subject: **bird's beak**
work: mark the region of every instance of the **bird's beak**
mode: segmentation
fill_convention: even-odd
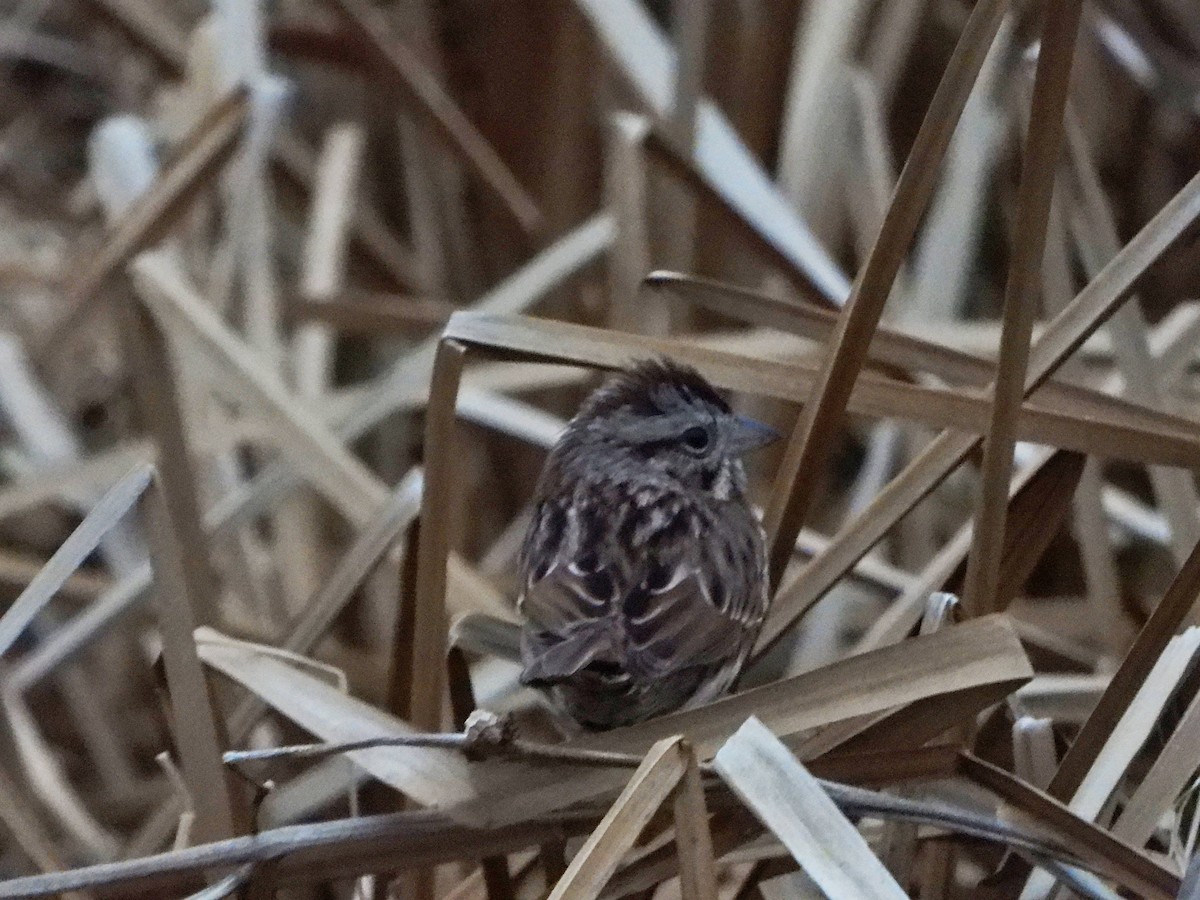
[[[749,418],[740,416],[736,418],[736,423],[732,439],[732,448],[735,453],[745,453],[765,446],[777,440],[781,437],[780,433],[773,428],[765,424]]]

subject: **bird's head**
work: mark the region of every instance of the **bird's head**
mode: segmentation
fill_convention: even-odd
[[[766,425],[735,414],[720,393],[694,369],[664,360],[648,360],[614,375],[589,397],[571,423],[565,439],[580,446],[617,453],[623,462],[651,467],[691,487],[708,491],[725,500],[744,491],[745,479],[741,456],[778,438],[779,434]]]

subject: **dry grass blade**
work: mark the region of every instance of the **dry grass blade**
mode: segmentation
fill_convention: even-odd
[[[713,842],[705,800],[699,764],[689,744],[683,742],[680,746],[686,757],[685,770],[676,791],[674,808],[675,843],[679,860],[681,900],[717,900],[717,881],[715,871]]]
[[[1158,720],[1164,706],[1192,665],[1200,648],[1200,628],[1192,628],[1175,637],[1165,647],[1110,735],[1072,797],[1069,806],[1081,815],[1093,819],[1097,817]]]
[[[1079,196],[1080,215],[1072,217],[1072,232],[1088,274],[1094,276],[1119,249],[1120,241],[1112,210],[1105,196],[1098,171],[1087,146],[1081,123],[1069,105],[1066,120],[1070,168]],[[1112,316],[1109,328],[1119,369],[1130,397],[1149,407],[1166,408],[1168,401],[1165,389],[1172,381],[1165,377],[1164,367],[1152,354],[1146,321],[1141,308],[1141,298],[1134,297]],[[1156,495],[1171,526],[1173,549],[1180,564],[1200,537],[1200,523],[1194,514],[1200,503],[1194,483],[1184,474],[1151,469],[1149,473]],[[1086,221],[1088,234],[1084,235],[1081,219]]]
[[[724,780],[782,842],[807,874],[831,897],[904,898],[908,896],[870,849],[863,837],[847,819],[813,777],[769,729],[752,716],[714,755],[713,764]]]
[[[1127,296],[1137,281],[1200,216],[1200,174],[1186,184],[1121,250],[1048,326],[1032,347],[1026,386],[1027,395],[1038,388],[1059,369],[1063,361],[1083,344]]]
[[[144,493],[153,475],[153,467],[145,463],[136,467],[117,483],[105,494],[14,602],[8,607],[0,618],[0,657],[8,650],[32,620],[45,606],[67,579],[96,548],[101,538],[122,518]]]
[[[0,487],[0,521],[57,499],[89,495],[100,486],[111,483],[138,464],[151,462],[153,448],[145,440],[118,446],[89,456],[82,460],[66,462],[50,466],[20,480]]]
[[[978,444],[974,438],[944,432],[895,478],[858,517],[846,524],[833,540],[828,551],[817,558],[788,585],[778,592],[758,643],[756,655],[771,645],[903,516],[957,467]],[[1191,180],[1121,251],[1050,324],[1032,347],[1025,393],[1031,393],[1056,372],[1068,356],[1094,332],[1121,302],[1136,281],[1200,215],[1200,174]]]
[[[681,738],[667,738],[654,745],[604,818],[572,860],[566,871],[549,895],[550,900],[590,900],[597,897],[619,866],[623,857],[633,846],[653,815],[676,788],[687,770],[687,757],[681,746]]]
[[[188,51],[186,39],[175,21],[163,15],[155,7],[127,0],[91,0],[90,6],[148,53],[156,63],[173,77],[187,75]],[[404,247],[390,234],[386,225],[377,212],[364,202],[360,202],[355,209],[355,237],[360,247],[401,287],[412,288],[421,284],[417,265],[410,250]],[[310,149],[293,133],[285,132],[277,136],[274,148],[279,169],[283,178],[307,193],[310,189],[314,170]]]
[[[1060,799],[1070,798],[1082,783],[1109,736],[1127,710],[1137,692],[1149,676],[1172,637],[1194,607],[1200,592],[1200,544],[1189,557],[1141,630],[1106,690],[1065,755],[1047,792]]]
[[[3,696],[4,715],[16,752],[28,781],[31,794],[39,800],[44,810],[61,830],[70,836],[73,843],[92,859],[106,860],[117,856],[118,846],[114,834],[89,811],[84,800],[53,753],[50,745],[36,723],[27,704],[11,686],[5,685]],[[69,686],[70,680],[60,679],[60,685]]]
[[[442,336],[487,349],[520,354],[520,358],[589,364],[609,369],[620,368],[639,358],[662,356],[693,366],[721,387],[803,403],[809,402],[818,374],[811,363],[784,364],[676,341],[603,330],[545,320],[462,312],[453,315]],[[1110,418],[1107,411],[1093,408],[1086,414],[1050,412],[1030,404],[1023,408],[1018,430],[1023,439],[1085,452],[1098,452],[1113,457],[1187,465],[1200,464],[1200,435],[1157,427],[1147,432],[1118,416]],[[989,408],[982,395],[956,390],[922,387],[865,372],[851,393],[848,410],[873,417],[905,419],[934,427],[983,433]]]
[[[1087,872],[1102,871],[1106,876],[1156,897],[1161,894],[1153,876],[1147,877],[1137,864],[1128,865],[1129,856],[1170,883],[1172,875],[1113,839],[1104,831],[1052,806],[1047,822],[1016,825],[1003,820],[984,798],[941,799],[935,787],[919,799],[876,792],[834,782],[820,781],[819,786],[844,814],[853,819],[879,819],[887,823],[927,827],[1002,844],[1031,856],[1071,884],[1081,884],[1083,896],[1110,900],[1114,895]],[[721,862],[727,866],[740,859],[762,859],[779,854],[769,841],[758,839],[746,844],[755,832],[735,809],[725,812],[722,802],[722,814],[717,817],[717,841],[722,850]],[[612,881],[605,897],[620,897],[663,881],[673,872],[669,848],[661,847],[636,859]],[[1075,837],[1075,832],[1097,836],[1093,843],[1105,849],[1103,854],[1097,853]],[[1019,787],[1021,783],[998,768],[1002,789],[1006,778]],[[980,763],[969,756],[960,762],[960,767]],[[723,796],[714,790],[714,804]],[[925,777],[936,776],[933,769]]]
[[[8,775],[0,771],[0,818],[23,852],[44,872],[55,872],[66,868],[66,863],[59,856],[50,835],[30,809],[30,805],[20,794],[16,785],[8,779]],[[89,900],[91,894],[80,891],[66,891],[61,895],[68,900]]]
[[[647,276],[644,283],[649,287],[666,291],[719,313],[759,325],[793,333],[821,343],[828,343],[836,328],[837,317],[834,313],[807,305],[795,303],[726,283],[659,270]],[[911,373],[926,372],[950,383],[985,387],[996,379],[996,366],[988,360],[935,342],[918,335],[880,325],[870,345],[870,361],[877,365],[898,367]],[[1198,430],[1194,421],[1067,382],[1048,380],[1035,395],[1036,401],[1055,411],[1082,413],[1121,421],[1136,427],[1189,433]]]
[[[217,386],[226,391],[236,402],[251,403],[274,425],[284,450],[293,456],[297,467],[325,490],[329,500],[341,509],[352,522],[364,521],[383,499],[383,486],[361,463],[350,455],[317,417],[287,393],[273,369],[225,326],[197,293],[171,258],[151,252],[141,256],[134,262],[134,277],[143,297],[170,336],[177,335],[186,350],[198,350]]]
[[[1042,279],[1042,264],[1055,175],[1063,137],[1063,120],[1082,5],[1081,0],[1066,0],[1045,9],[1031,111],[1017,204],[1014,242],[1005,293],[998,376],[994,386],[992,419],[984,445],[981,489],[977,499],[972,545],[963,593],[964,607],[974,614],[1002,609],[997,595],[1005,537],[1006,496],[1012,466],[1018,410],[1024,396],[1030,341]]]
[[[1200,694],[1196,694],[1188,706],[1162,750],[1130,798],[1112,827],[1114,836],[1138,846],[1144,845],[1151,836],[1161,816],[1170,808],[1195,773],[1195,748],[1200,745]]]
[[[391,232],[387,223],[378,211],[361,197],[353,210],[353,248],[362,252],[363,256],[376,264],[397,287],[404,290],[418,290],[426,287],[419,263],[411,249],[400,242]],[[285,132],[277,137],[275,144],[275,158],[281,179],[295,186],[303,193],[310,193],[315,175],[315,165],[312,152],[296,135]]]
[[[668,715],[638,725],[572,741],[567,746],[641,753],[656,741],[679,733],[687,737],[702,760],[709,757],[752,714],[788,743],[800,743],[820,735],[829,725],[874,719],[884,713],[934,697],[934,705],[951,711],[955,717],[969,716],[1004,697],[1029,679],[1032,671],[1012,624],[1002,616],[992,616],[867,654],[856,656],[792,678],[730,696],[707,706]],[[575,777],[547,777],[547,772],[510,770],[479,780],[481,797],[450,812],[464,821],[475,824],[515,821],[603,795],[616,788],[611,773],[577,772]],[[838,742],[823,741],[821,750],[827,751]]]
[[[33,557],[12,553],[0,553],[0,583],[17,590],[23,590],[41,570],[45,561],[39,557]],[[68,577],[59,590],[60,595],[75,600],[92,602],[112,585],[112,580],[105,576],[88,570],[78,570]]]
[[[538,446],[551,448],[565,429],[566,420],[545,412],[539,408],[503,394],[465,386],[459,393],[457,403],[458,411],[463,418]]]
[[[295,622],[291,623],[280,647],[290,653],[309,653],[350,599],[350,595],[377,562],[380,556],[414,520],[418,512],[423,481],[420,470],[414,470],[402,479],[380,510],[375,521],[367,525],[331,571],[327,579],[309,600]],[[229,717],[228,731],[233,741],[241,740],[261,712],[262,704],[248,698]]]
[[[703,98],[697,105],[693,152],[688,158],[723,202],[733,208],[791,267],[802,273],[821,295],[839,304],[849,292],[849,285],[842,271],[816,239],[737,135],[730,123],[712,103]],[[647,107],[664,120],[669,114],[672,95],[674,62],[670,47],[644,8],[631,0],[576,0],[576,4],[590,20],[600,39]]]
[[[603,256],[615,240],[615,223],[611,213],[603,212],[593,216],[557,240],[509,277],[478,299],[471,307],[476,313],[509,314],[523,311]],[[347,417],[343,427],[351,437],[356,437],[402,406],[398,398],[415,395],[417,405],[425,402],[439,340],[436,335],[418,344],[373,384],[368,394]]]
[[[216,587],[203,573],[205,557],[198,555],[198,547],[185,541],[189,528],[181,515],[180,496],[168,494],[169,487],[158,485],[147,495],[144,506],[151,543],[159,631],[162,637],[162,660],[171,713],[170,723],[181,770],[188,792],[188,802],[195,815],[192,831],[198,840],[213,840],[237,834],[233,793],[228,788],[221,761],[220,728],[192,637],[196,625],[215,613],[206,593]]]
[[[1014,712],[1024,716],[1076,725],[1082,724],[1108,685],[1109,675],[1081,674],[1041,674],[1013,696]],[[1049,782],[1047,778],[1044,784],[1038,786],[1044,789]]]
[[[1200,628],[1193,628],[1170,640],[1110,735],[1070,800],[1070,809],[1086,819],[1096,819],[1121,780],[1135,755],[1143,745],[1158,719],[1164,706],[1190,667],[1200,646]],[[1035,872],[1028,882],[1022,896],[1035,897],[1045,893],[1050,888],[1044,877]]]
[[[1200,896],[1200,855],[1196,855],[1192,860],[1188,867],[1184,881],[1177,896],[1177,900],[1197,900]]]
[[[676,272],[656,271],[646,277],[647,286],[664,290],[722,314],[826,343],[833,334],[837,320],[834,313],[705,278],[680,275]],[[881,325],[871,342],[870,357],[872,364],[902,368],[910,373],[927,372],[950,383],[986,387],[996,379],[996,365],[978,356],[957,350],[915,334],[888,328]],[[1152,431],[1158,428],[1185,433],[1197,431],[1194,421],[1070,383],[1047,380],[1033,397],[1048,409],[1119,421],[1128,426]]]
[[[56,632],[35,651],[22,661],[14,673],[14,680],[27,687],[47,676],[53,669],[74,657],[82,648],[102,635],[116,623],[119,618],[144,601],[151,586],[151,571],[147,563],[107,589],[101,598]],[[291,483],[282,466],[261,476],[244,491],[236,492],[219,504],[206,516],[203,524],[207,538],[211,542],[231,533],[236,528],[263,511],[278,492]],[[460,572],[462,567],[455,567],[454,572]]]
[[[872,649],[900,640],[912,630],[930,593],[936,590],[953,590],[961,583],[965,561],[970,545],[971,525],[968,521],[939,550],[893,603],[870,627],[854,648],[854,652]],[[1070,465],[1071,454],[1046,453],[1036,462],[1015,475],[1012,483],[1011,514],[1023,522],[1040,512],[1045,503],[1050,515],[1064,515],[1070,508],[1066,505],[1075,484]],[[1005,583],[1019,586],[1023,565],[1036,563],[1036,553],[1026,551],[1016,542],[1012,568],[1005,569],[1013,575],[1005,578]],[[1043,467],[1056,456],[1067,471],[1042,476]],[[1048,542],[1054,535],[1054,529],[1046,527],[1038,530],[1039,538]],[[1049,488],[1059,502],[1041,496],[1042,488]],[[1018,542],[1021,534],[1019,526],[1012,529],[1013,540]]]
[[[137,572],[112,585],[81,613],[62,626],[15,667],[11,676],[14,683],[24,690],[44,679],[58,667],[78,654],[82,648],[102,634],[123,614],[144,601],[148,597],[152,582],[151,566],[147,562]]]
[[[318,301],[329,301],[343,286],[349,222],[358,192],[359,176],[365,140],[361,129],[350,125],[340,125],[330,130],[326,137],[315,181],[315,191],[305,244],[306,265],[299,289],[305,297]],[[299,363],[307,356],[296,347]]]
[[[701,0],[701,2],[682,6],[674,28],[674,35],[678,48],[676,71],[669,119],[677,140],[682,147],[690,147],[694,144],[697,105],[703,86],[707,48],[711,41],[711,26],[714,3],[709,0]]]
[[[182,75],[187,48],[175,23],[167,18],[159,9],[130,0],[91,0],[88,5],[128,35],[137,44],[145,48],[160,66],[167,70],[172,76]]]
[[[328,743],[343,743],[380,737],[413,735],[417,732],[406,723],[344,693],[326,682],[270,656],[270,650],[231,641],[207,630],[199,635],[198,653],[205,663],[231,678],[299,726]],[[466,760],[458,752],[417,747],[366,749],[349,754],[349,758],[376,778],[423,805],[443,807],[472,798],[476,792]]]
[[[806,405],[788,445],[764,520],[769,538],[769,569],[772,592],[778,585],[812,500],[814,480],[810,474],[824,469],[835,430],[840,426],[851,391],[867,357],[868,347],[897,274],[933,190],[939,163],[1007,5],[1003,0],[985,0],[976,5],[942,77],[896,187],[896,191],[875,244],[853,288],[823,362],[813,400]]]
[[[866,28],[869,4],[858,0],[854,2],[820,2],[804,7],[798,22],[789,80],[780,122],[780,145],[776,179],[820,236],[834,234],[838,217],[842,216],[837,195],[843,185],[846,153],[851,142],[848,121],[852,115],[847,98],[847,71]]]
[[[1093,869],[1137,891],[1138,895],[1170,900],[1179,888],[1179,877],[1148,856],[1119,840],[1108,831],[1077,815],[1060,802],[1002,769],[970,754],[963,754],[959,760],[962,774],[996,794],[1008,805],[1000,810],[1001,820],[1014,820],[1055,838],[1060,845],[1070,847],[1080,861],[1086,859]]]
[[[474,127],[412,50],[401,42],[389,29],[383,14],[360,0],[335,0],[335,4],[354,33],[376,59],[392,84],[398,88],[442,140],[455,150],[489,188],[500,198],[528,234],[537,234],[542,228],[542,216],[536,204],[490,145]]]
[[[412,335],[443,325],[456,308],[447,302],[423,298],[395,295],[379,295],[356,297],[334,297],[324,301],[315,301],[297,297],[290,300],[287,311],[288,316],[298,322],[317,323],[344,334],[363,335],[393,334],[398,335]]]
[[[1087,459],[1080,454],[1058,451],[1006,502],[1005,528],[992,602],[995,609],[1004,610],[1020,590],[1058,532],[1071,508],[1071,504]],[[968,572],[959,570],[942,589],[958,594],[962,592]]]
[[[62,464],[79,461],[84,452],[84,444],[74,422],[59,407],[47,383],[35,373],[21,343],[13,333],[0,334],[0,409],[13,440],[7,462],[23,480]],[[121,576],[136,568],[145,558],[145,549],[129,523],[119,522],[104,536],[99,547],[101,559]],[[98,484],[74,490],[70,488],[70,478],[59,483],[66,491],[61,500],[84,515],[109,485],[137,463],[133,461]]]
[[[68,309],[52,334],[39,349],[38,357],[43,360],[56,351],[84,325],[95,307],[90,301],[102,284],[142,250],[161,240],[187,208],[198,192],[207,186],[216,172],[230,159],[246,124],[250,109],[246,95],[239,91],[214,108],[198,125],[185,144],[185,149],[159,176],[152,188],[132,205],[113,228],[103,248],[85,265],[80,266],[65,292]]]
[[[443,340],[438,349],[430,392],[425,443],[427,461],[417,545],[417,565],[413,606],[408,688],[404,711],[414,724],[432,731],[441,730],[445,700],[445,653],[447,645],[448,619],[446,609],[447,564],[451,548],[449,529],[450,512],[456,497],[454,467],[457,431],[455,402],[462,376],[465,348],[457,342]]]
[[[350,125],[341,125],[328,130],[314,184],[314,194],[305,243],[306,264],[300,280],[300,293],[319,306],[329,304],[345,284],[349,227],[355,204],[365,140],[361,129]],[[329,389],[334,367],[336,344],[333,330],[310,321],[295,330],[287,356],[298,394],[307,399],[318,401]],[[314,551],[319,542],[317,511],[313,504],[300,501],[296,515],[277,518],[277,525],[281,530],[281,549],[296,558],[296,565],[284,568],[286,596],[294,598],[311,593],[315,580],[313,569]]]

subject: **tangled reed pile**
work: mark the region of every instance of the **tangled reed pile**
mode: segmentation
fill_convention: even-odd
[[[1198,838],[1200,441],[1196,220],[1200,215],[1200,12],[1182,0],[782,0],[533,0],[217,0],[11,0],[0,35],[0,716],[0,898],[33,897],[995,897],[1200,897]],[[568,735],[516,676],[516,559],[544,454],[599,373],[654,355],[690,364],[787,438],[751,472],[771,556],[772,608],[736,696],[605,734]]]

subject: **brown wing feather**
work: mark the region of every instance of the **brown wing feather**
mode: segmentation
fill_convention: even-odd
[[[727,683],[737,671],[757,632],[766,608],[761,528],[742,504],[699,503],[686,495],[662,493],[589,506],[576,501],[565,507],[548,500],[538,506],[523,557],[526,580],[520,604],[526,620],[523,645],[527,681],[543,683],[576,678],[585,667],[601,670],[625,691],[632,685],[654,683],[660,692],[670,685],[662,680],[686,671],[688,691],[696,691],[696,670],[708,670]],[[672,698],[667,694],[679,706],[689,698]]]

